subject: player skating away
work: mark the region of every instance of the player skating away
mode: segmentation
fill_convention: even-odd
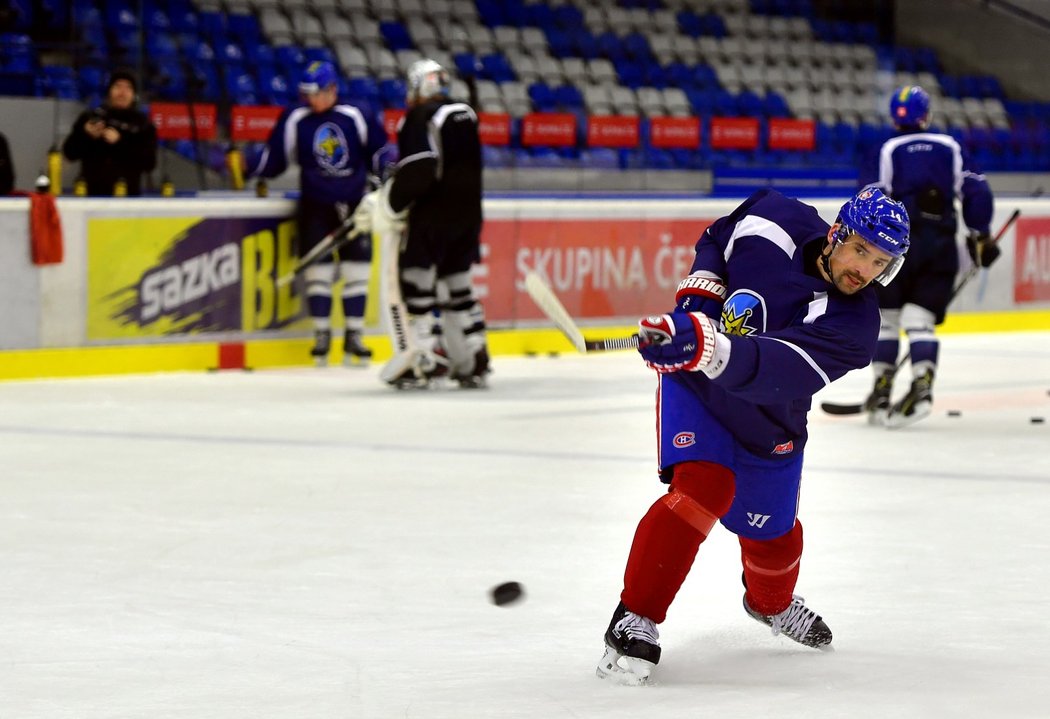
[[[293,162],[300,167],[300,197],[297,210],[297,245],[300,258],[350,217],[367,189],[366,180],[387,140],[385,131],[371,109],[338,102],[338,74],[331,63],[322,61],[308,64],[297,87],[306,104],[284,110],[272,131],[265,150],[252,174],[263,177],[277,177]],[[332,286],[340,275],[344,281],[341,298],[345,321],[344,360],[349,364],[366,364],[372,353],[361,341],[372,252],[371,234],[359,230],[354,240],[305,270],[307,306],[315,329],[315,343],[310,353],[319,365],[326,365],[331,343]]]
[[[448,374],[463,387],[483,387],[490,369],[483,310],[472,284],[469,269],[480,260],[480,236],[482,225],[482,159],[477,114],[468,104],[450,99],[450,78],[446,70],[433,60],[419,60],[407,72],[407,113],[398,131],[399,162],[392,178],[377,196],[377,214],[395,234],[405,233],[398,252],[398,287],[408,314],[412,341],[384,368],[383,378],[394,386],[425,386],[432,377]],[[439,285],[448,297],[439,303]],[[402,340],[395,335],[395,347]]]
[[[830,382],[871,362],[879,330],[879,311],[872,283],[887,284],[900,269],[908,248],[908,217],[904,207],[875,188],[865,188],[841,208],[837,221],[829,228],[812,207],[768,189],[754,194],[729,215],[716,221],[700,238],[690,276],[680,283],[673,312],[640,320],[640,351],[647,365],[659,373],[657,401],[660,480],[669,484],[669,492],[652,505],[638,526],[627,563],[621,600],[605,634],[606,651],[597,674],[631,683],[644,683],[661,657],[657,629],[691,567],[699,547],[718,521],[739,537],[745,581],[744,608],[749,615],[801,644],[813,647],[829,646],[832,636],[825,622],[794,594],[802,551],[802,526],[796,515],[811,396]]]
[[[877,288],[883,317],[874,363],[875,386],[864,404],[871,423],[896,427],[906,426],[930,414],[932,406],[932,387],[937,368],[939,345],[934,328],[943,322],[959,268],[956,240],[957,226],[956,199],[961,200],[963,221],[970,230],[967,245],[974,262],[986,268],[999,256],[999,248],[990,241],[989,227],[993,212],[993,197],[987,181],[971,161],[964,148],[950,135],[928,131],[930,120],[930,96],[919,86],[905,86],[895,91],[890,103],[890,115],[899,132],[869,157],[859,176],[859,184],[877,183],[884,192],[905,205],[911,219],[911,247],[906,267],[891,286]],[[907,394],[891,407],[891,395],[902,326],[908,338],[913,381]]]

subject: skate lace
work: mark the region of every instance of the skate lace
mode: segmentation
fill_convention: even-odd
[[[614,626],[614,631],[622,634],[633,640],[640,640],[659,646],[659,633],[655,623],[647,618],[628,611],[620,621]]]
[[[774,636],[782,632],[786,635],[800,639],[805,637],[816,620],[818,615],[804,605],[804,598],[794,594],[791,605],[781,613],[770,617]]]

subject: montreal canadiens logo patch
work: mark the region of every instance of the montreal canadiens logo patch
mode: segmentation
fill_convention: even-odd
[[[695,433],[691,432],[679,432],[673,439],[673,443],[676,447],[681,448],[687,447],[695,444]]]

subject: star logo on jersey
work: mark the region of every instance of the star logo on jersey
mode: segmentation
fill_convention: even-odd
[[[749,290],[737,290],[724,302],[721,319],[723,333],[744,336],[760,333],[765,330],[766,314],[764,302],[762,298]]]
[[[349,162],[348,144],[342,130],[336,125],[332,123],[324,123],[315,132],[313,142],[313,151],[319,166],[328,172],[340,174],[346,174],[345,170]]]

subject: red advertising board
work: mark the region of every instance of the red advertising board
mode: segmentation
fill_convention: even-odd
[[[217,113],[216,106],[212,104],[200,104],[153,102],[149,105],[150,118],[157,130],[157,138],[165,140],[184,140],[188,139],[211,140],[216,139],[217,127]],[[190,111],[191,106],[193,110],[192,123]]]
[[[1014,272],[1014,300],[1018,303],[1050,301],[1050,218],[1028,218],[1020,217],[1016,224]]]
[[[588,118],[586,142],[588,146],[597,147],[630,148],[637,147],[639,143],[639,118],[628,116],[593,116]]]
[[[768,137],[768,148],[774,150],[791,150],[812,151],[815,147],[815,123],[811,120],[800,120],[776,118],[771,118],[769,122]]]
[[[270,133],[282,111],[282,107],[268,106],[248,106],[236,105],[231,108],[231,117],[230,132],[231,140],[238,142],[265,142],[269,137]]]
[[[505,113],[483,113],[478,113],[479,127],[479,133],[482,144],[487,145],[505,146],[510,144],[511,122],[510,115]]]
[[[383,125],[387,133],[389,142],[396,142],[397,136],[397,131],[400,123],[407,111],[400,109],[388,109],[383,111],[382,119]]]
[[[757,149],[759,142],[759,123],[757,118],[721,118],[717,117],[711,119],[711,147],[715,149],[741,149],[746,150]]]
[[[576,142],[576,116],[569,113],[533,113],[524,116],[522,120],[522,128],[521,141],[524,146],[574,146]]]
[[[701,132],[699,117],[653,117],[650,122],[650,142],[653,147],[662,148],[696,149],[700,146]]]
[[[484,225],[482,239],[486,270],[477,280],[485,301],[486,316],[494,321],[518,319],[537,320],[543,317],[524,291],[522,282],[526,271],[535,270],[545,277],[571,314],[582,319],[640,316],[666,305],[679,281],[688,274],[693,260],[696,241],[712,220],[706,219],[522,219],[487,219]],[[501,278],[490,284],[486,278]]]

